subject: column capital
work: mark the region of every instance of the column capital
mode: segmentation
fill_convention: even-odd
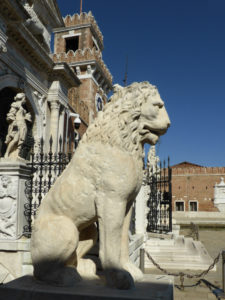
[[[58,110],[60,109],[60,105],[61,105],[59,100],[56,99],[54,100],[49,101],[51,109]]]

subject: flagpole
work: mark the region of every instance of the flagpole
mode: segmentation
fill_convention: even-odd
[[[80,15],[82,12],[82,0],[80,0]]]

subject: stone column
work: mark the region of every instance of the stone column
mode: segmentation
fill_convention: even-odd
[[[30,174],[30,168],[25,163],[17,161],[13,161],[2,159],[0,163],[0,240],[16,240],[20,238],[23,234],[24,227],[27,223],[24,213],[24,205],[27,201],[25,191],[26,185],[25,187],[26,182],[29,178]]]
[[[51,113],[50,130],[50,135],[52,136],[53,142],[53,146],[52,150],[54,152],[52,153],[57,152],[58,144],[58,138],[59,122],[59,118],[60,104],[58,100],[52,100],[50,101]]]

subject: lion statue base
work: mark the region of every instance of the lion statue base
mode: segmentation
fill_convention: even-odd
[[[90,250],[97,240],[96,221],[99,225],[99,255],[104,272],[106,284],[111,287],[121,289],[131,289],[134,285],[134,281],[141,277],[143,273],[129,260],[128,241],[128,233],[131,215],[132,205],[140,189],[142,183],[143,157],[143,147],[146,142],[153,145],[158,141],[159,136],[166,132],[170,124],[168,115],[156,87],[146,82],[134,83],[127,87],[115,86],[114,94],[85,133],[70,163],[42,201],[34,225],[31,241],[31,253],[34,269],[34,278],[52,284],[66,286],[72,286],[83,277],[95,276],[95,268],[92,262],[84,259],[84,255]]]

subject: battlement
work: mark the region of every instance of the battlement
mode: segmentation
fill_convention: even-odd
[[[98,63],[105,75],[111,84],[113,79],[113,78],[110,72],[105,64],[102,59],[102,55],[100,51],[95,49],[96,48],[89,49],[91,48],[86,48],[84,49],[79,49],[74,52],[75,51],[70,50],[69,52],[65,53],[65,52],[54,54],[52,56],[54,62],[56,63],[61,62],[65,62],[69,64],[82,62],[94,60]]]
[[[72,16],[71,15],[67,15],[64,19],[65,26],[68,27],[83,25],[87,24],[91,24],[98,37],[102,44],[103,44],[103,36],[91,11],[90,11],[87,13],[83,12],[80,14],[77,13]]]
[[[181,168],[177,168],[173,167],[172,170],[172,174],[173,176],[178,175],[188,175],[186,174],[195,175],[200,175],[204,174],[208,175],[209,174],[222,175],[224,174],[225,176],[225,167],[199,167]]]

